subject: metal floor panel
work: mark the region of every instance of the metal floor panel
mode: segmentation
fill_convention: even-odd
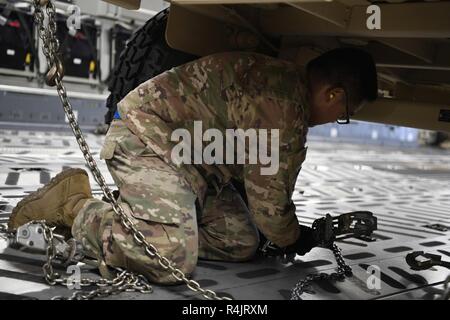
[[[378,219],[379,227],[374,236],[378,241],[370,242],[354,239],[347,239],[339,244],[348,263],[353,267],[354,277],[338,283],[323,282],[314,286],[314,293],[304,293],[302,299],[431,299],[443,291],[442,283],[450,274],[450,270],[439,267],[424,271],[411,271],[403,258],[409,251],[419,250],[443,255],[443,260],[450,260],[450,152],[425,148],[396,148],[371,145],[369,146],[317,139],[310,137],[308,155],[298,180],[293,197],[300,222],[309,225],[317,218],[329,213],[333,215],[350,211],[367,210],[374,212]],[[74,138],[69,132],[48,132],[0,129],[0,221],[5,222],[17,202],[26,195],[46,183],[63,168],[76,167],[85,168],[83,159]],[[247,263],[222,263],[206,261],[200,261],[193,277],[203,286],[238,299],[289,299],[292,287],[309,273],[324,272],[333,272],[336,266],[331,251],[317,248],[302,257],[298,257],[294,263],[283,264],[281,260],[258,257]],[[6,242],[0,239],[0,299],[47,299],[57,295],[69,295],[74,292],[64,287],[52,287],[45,285],[40,268],[44,257],[6,248]],[[108,299],[182,299],[201,298],[183,286],[161,287],[154,286],[154,293],[146,295],[126,293]],[[97,158],[104,137],[88,134],[87,139],[95,158],[109,185],[113,187],[113,181],[103,162]],[[368,289],[367,280],[370,275],[367,271],[367,266],[378,266],[381,270],[381,288],[372,290]],[[101,191],[90,175],[94,195],[101,198]],[[82,271],[88,276],[98,276],[94,269],[84,266]],[[436,223],[446,231],[439,231],[428,226]]]

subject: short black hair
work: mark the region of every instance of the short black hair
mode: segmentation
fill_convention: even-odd
[[[378,95],[378,85],[376,67],[373,59],[371,55],[365,51],[357,48],[346,47],[334,49],[325,53],[310,61],[307,65],[307,70],[308,76],[321,82],[327,83],[337,87],[344,87],[348,95],[349,103],[356,105],[364,101],[374,101]]]

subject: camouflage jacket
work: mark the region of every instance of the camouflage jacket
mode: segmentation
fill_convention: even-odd
[[[253,220],[262,233],[271,241],[282,247],[292,244],[299,235],[298,221],[295,214],[295,206],[291,198],[297,177],[306,154],[305,142],[308,128],[309,110],[305,96],[306,91],[304,80],[300,68],[292,63],[255,53],[237,52],[227,52],[204,57],[169,70],[141,84],[118,103],[118,112],[128,128],[169,164],[183,173],[187,182],[197,195],[201,206],[206,192],[209,178],[213,177],[221,184],[226,183],[232,178],[244,183]],[[193,122],[202,120],[202,129],[215,128],[223,132],[227,129],[279,129],[279,169],[274,175],[261,175],[261,164],[186,164],[176,165],[171,158],[171,150],[179,142],[171,140],[171,134],[175,129],[184,128],[193,133]]]

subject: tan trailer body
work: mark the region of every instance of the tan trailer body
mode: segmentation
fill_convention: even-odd
[[[320,53],[339,46],[356,46],[371,52],[376,61],[380,81],[379,85],[381,98],[356,115],[354,119],[419,128],[450,132],[450,2],[444,1],[422,2],[402,2],[391,0],[373,7],[371,3],[361,0],[320,1],[316,0],[288,1],[246,0],[172,0],[166,37],[170,46],[179,50],[202,56],[216,52],[232,50],[243,50],[267,52],[297,63],[302,66]],[[126,8],[139,9],[140,0],[106,0]]]

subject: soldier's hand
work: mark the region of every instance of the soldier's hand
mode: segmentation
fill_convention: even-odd
[[[288,246],[283,248],[284,253],[286,254],[290,254],[295,253],[300,255],[304,255],[309,252],[312,248],[316,247],[318,244],[313,234],[313,230],[309,227],[304,226],[300,224],[300,233],[299,237],[296,242]]]

